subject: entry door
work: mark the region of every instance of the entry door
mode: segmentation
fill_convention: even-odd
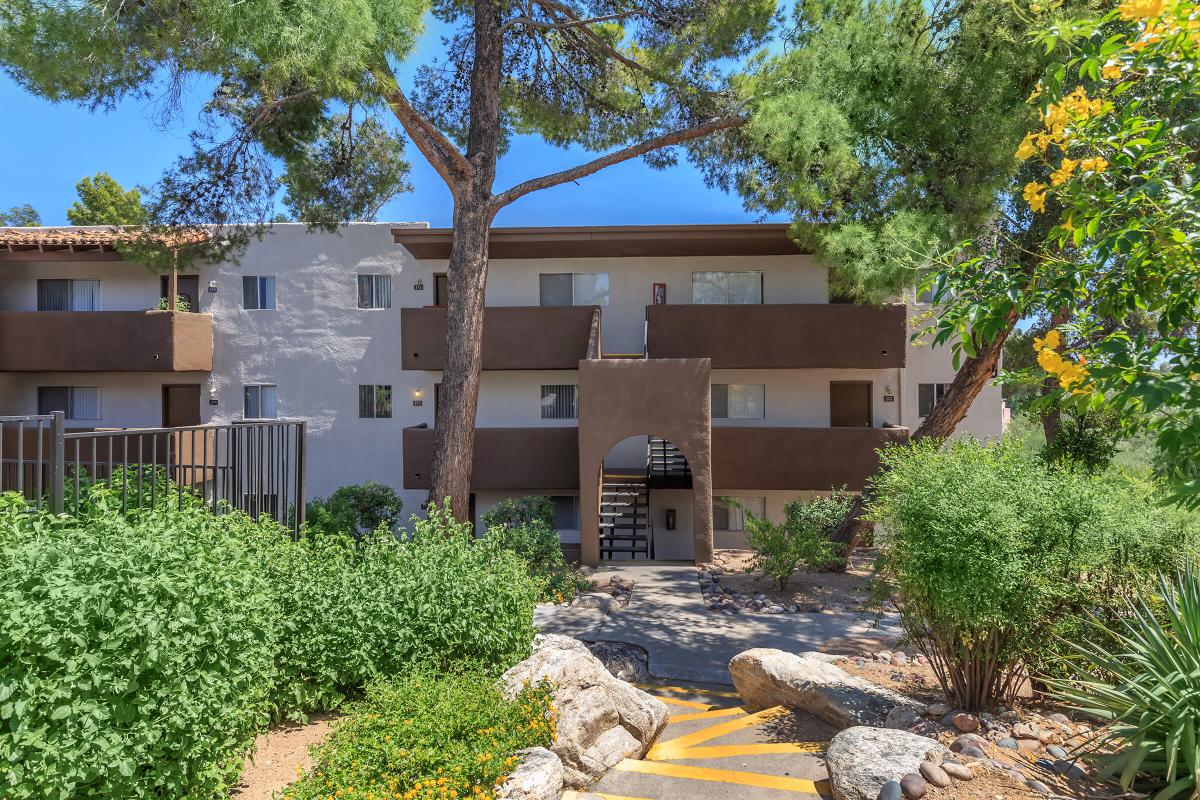
[[[198,312],[199,280],[199,275],[179,275],[177,279],[177,294],[187,302],[189,311]],[[160,298],[169,298],[170,275],[162,275],[160,282],[161,289]]]
[[[831,427],[872,427],[872,382],[830,382],[830,405]]]
[[[439,273],[434,275],[434,306],[446,306],[448,301],[448,276],[444,273]]]
[[[174,427],[197,426],[201,424],[201,386],[196,383],[186,385],[163,385],[163,427]]]

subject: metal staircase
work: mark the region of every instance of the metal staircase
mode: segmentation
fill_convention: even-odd
[[[692,487],[692,475],[686,457],[674,444],[660,437],[649,437],[647,449],[646,471],[647,483],[652,488],[686,489]]]
[[[600,502],[599,545],[601,558],[613,559],[615,553],[630,558],[654,558],[653,528],[649,512],[649,489],[645,475],[606,472],[603,477]]]

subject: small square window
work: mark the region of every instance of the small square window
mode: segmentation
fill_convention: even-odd
[[[243,276],[243,307],[248,310],[272,310],[276,308],[276,282],[274,276]]]
[[[244,419],[273,419],[278,417],[277,398],[277,385],[245,385],[244,390]]]
[[[918,388],[918,414],[921,418],[930,416],[937,403],[941,401],[950,387],[950,383],[919,383]]]
[[[49,386],[38,388],[38,413],[42,415],[50,414],[55,411],[62,411],[67,419],[76,420],[99,420],[101,416],[101,399],[99,387],[81,387]]]
[[[539,279],[539,300],[541,306],[609,306],[609,273],[557,273],[555,274],[540,274]]]
[[[358,309],[386,309],[391,308],[391,276],[379,274],[358,275]]]
[[[711,416],[715,419],[748,419],[763,418],[765,414],[765,384],[713,384],[711,388]]]
[[[692,273],[693,304],[763,304],[763,271],[698,271]]]
[[[575,385],[541,385],[541,419],[578,419]]]
[[[92,279],[38,279],[37,284],[37,311],[101,311],[100,298],[100,281]]]
[[[747,515],[761,519],[765,517],[765,497],[720,497],[713,500],[713,530],[741,532],[745,530],[745,520]]]
[[[392,418],[392,387],[388,385],[359,385],[359,418]]]
[[[549,498],[553,506],[554,524],[557,530],[580,530],[579,497],[573,496],[553,496]]]

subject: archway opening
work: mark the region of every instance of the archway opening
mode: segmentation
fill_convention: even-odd
[[[653,559],[658,560],[692,560],[694,555],[693,496],[691,468],[686,457],[679,448],[663,437],[648,434],[628,437],[612,446],[603,458],[600,480],[599,515],[599,550],[601,560]]]

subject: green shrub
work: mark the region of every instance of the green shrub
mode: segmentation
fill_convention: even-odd
[[[427,668],[416,668],[397,678],[368,687],[367,697],[334,730],[329,739],[316,749],[314,770],[285,791],[285,800],[322,800],[334,796],[347,800],[392,797],[446,800],[450,798],[494,798],[495,790],[517,765],[516,750],[550,744],[554,734],[554,714],[547,688],[528,688],[511,702],[502,697],[492,673],[471,672],[450,674]]]
[[[1083,639],[1074,648],[1083,661],[1071,665],[1075,672],[1072,680],[1050,682],[1058,698],[1081,712],[1105,721],[1104,737],[1090,757],[1101,764],[1100,778],[1118,778],[1125,791],[1154,792],[1154,800],[1197,796],[1200,759],[1196,746],[1200,739],[1200,576],[1192,564],[1178,574],[1173,585],[1162,579],[1157,600],[1161,602],[1161,611],[1156,611],[1147,597],[1128,604],[1127,613],[1108,626],[1092,617],[1084,623],[1097,636]],[[1095,675],[1106,675],[1108,680],[1098,681]]]
[[[971,711],[1009,699],[1027,670],[1042,671],[1058,648],[1054,634],[1070,634],[1072,613],[1087,608],[1105,616],[1159,571],[1171,571],[1195,550],[1198,531],[1195,517],[1162,506],[1156,485],[1115,471],[1093,475],[1050,467],[1012,441],[986,445],[971,440],[946,443],[920,442],[883,451],[884,471],[877,477],[869,514],[880,524],[877,537],[882,549],[881,579],[899,603],[904,630],[928,656],[951,702]]]
[[[481,517],[486,532],[485,536],[493,546],[513,553],[525,562],[530,574],[541,584],[540,599],[547,601],[563,602],[589,586],[589,581],[580,571],[566,564],[562,551],[559,534],[554,525],[552,504],[548,497],[532,496],[515,499],[506,499]]]
[[[1122,435],[1121,419],[1112,411],[1101,411],[1064,409],[1060,412],[1059,427],[1053,442],[1044,446],[1040,455],[1047,463],[1077,468],[1093,473],[1107,469],[1112,463],[1118,452],[1118,441]]]
[[[336,490],[327,500],[318,498],[306,504],[306,528],[309,533],[352,535],[357,536],[383,528],[393,532],[400,526],[403,503],[397,492],[392,487],[371,481],[361,484],[344,486]]]
[[[743,508],[748,545],[754,554],[747,571],[759,571],[776,582],[780,591],[786,590],[788,581],[797,568],[802,567],[809,570],[824,568],[838,558],[838,546],[830,540],[854,499],[844,491],[835,491],[828,497],[818,496],[810,500],[797,499],[785,505],[785,520],[781,525],[764,518],[755,517]]]
[[[257,526],[241,515],[218,518],[196,508],[146,515],[133,526],[98,491],[86,520],[22,513],[11,494],[0,512],[0,792],[4,798],[209,798],[238,774],[240,756],[266,721],[278,634],[276,604],[256,562]]]

